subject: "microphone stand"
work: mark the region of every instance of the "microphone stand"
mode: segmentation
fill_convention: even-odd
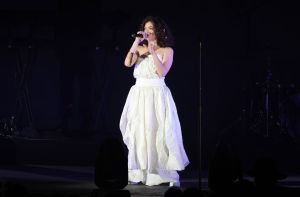
[[[202,187],[201,182],[201,170],[202,166],[201,164],[202,156],[201,151],[202,153],[202,85],[201,81],[202,71],[202,44],[200,40],[199,45],[199,175],[198,173],[199,179],[199,189],[203,188]]]

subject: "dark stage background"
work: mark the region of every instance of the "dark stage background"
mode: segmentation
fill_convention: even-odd
[[[232,148],[234,153],[240,157],[246,168],[260,155],[269,155],[277,159],[284,170],[298,173],[299,131],[285,128],[284,119],[298,119],[299,101],[299,38],[300,30],[298,24],[299,18],[296,6],[292,2],[262,1],[215,0],[211,1],[160,1],[144,4],[138,1],[83,1],[79,3],[70,0],[56,1],[22,1],[12,0],[0,2],[0,38],[1,42],[0,55],[0,77],[1,81],[0,115],[2,127],[14,115],[17,135],[35,138],[59,138],[103,140],[107,136],[112,135],[120,137],[119,120],[128,91],[134,83],[133,70],[123,66],[123,60],[133,41],[130,35],[137,31],[140,22],[146,15],[158,15],[166,20],[175,36],[175,54],[173,66],[166,79],[175,101],[182,126],[184,144],[191,163],[187,170],[198,170],[201,159],[202,169],[208,169],[210,161],[214,154],[217,143],[224,139]],[[264,128],[266,122],[265,97],[267,89],[269,93],[269,129]],[[295,109],[295,115],[285,115],[283,110]],[[200,79],[202,86],[200,106]],[[201,107],[201,131],[199,125]]]

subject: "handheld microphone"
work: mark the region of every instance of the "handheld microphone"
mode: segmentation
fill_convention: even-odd
[[[139,34],[133,34],[131,35],[133,38],[140,37],[138,38],[143,38],[143,34],[137,33]]]

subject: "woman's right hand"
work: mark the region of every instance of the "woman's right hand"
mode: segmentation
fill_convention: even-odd
[[[139,32],[138,30],[137,35],[142,35],[142,37],[136,36],[135,41],[139,43],[140,43],[144,40],[147,39],[147,35],[146,32],[140,31]]]

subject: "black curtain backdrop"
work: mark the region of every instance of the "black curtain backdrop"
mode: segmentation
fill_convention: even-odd
[[[133,41],[130,35],[136,32],[142,19],[148,15],[158,15],[166,20],[175,36],[174,63],[166,79],[175,101],[182,127],[184,144],[191,163],[188,169],[198,169],[200,158],[203,169],[207,169],[218,141],[225,136],[231,136],[232,141],[237,140],[243,146],[241,155],[260,151],[259,147],[247,137],[247,133],[240,124],[239,119],[250,114],[251,109],[258,109],[257,105],[263,98],[261,92],[270,70],[271,74],[272,93],[270,98],[274,104],[272,109],[276,110],[277,87],[296,87],[292,90],[298,93],[299,81],[298,72],[299,58],[297,54],[299,43],[298,13],[293,3],[279,3],[271,1],[242,1],[232,0],[224,2],[218,0],[196,3],[191,1],[177,2],[162,1],[148,6],[141,6],[132,2],[94,1],[76,4],[72,1],[46,1],[42,4],[32,0],[25,3],[18,1],[0,2],[0,37],[1,43],[0,64],[1,93],[0,104],[0,117],[3,122],[13,116],[18,116],[18,128],[34,127],[44,137],[66,130],[77,132],[79,136],[100,136],[115,135],[120,137],[119,120],[129,89],[134,84],[133,69],[122,66],[125,56]],[[15,77],[18,64],[17,54],[21,54],[24,63],[30,52],[35,52],[26,74],[27,100],[22,97],[25,89],[18,89],[19,79]],[[202,83],[202,124],[201,159],[199,151],[200,139],[199,118],[199,79]],[[24,102],[31,103],[32,123],[29,125],[28,114]],[[278,151],[291,151],[296,153],[296,149],[291,150],[284,146]],[[18,100],[22,99],[21,108],[16,104]],[[202,59],[201,66],[202,74],[200,78],[200,55]],[[287,167],[289,158],[285,158],[284,162]],[[264,133],[258,132],[258,138]],[[285,94],[287,100],[291,99]],[[200,42],[202,47],[200,54]],[[254,102],[254,108],[250,107]]]

